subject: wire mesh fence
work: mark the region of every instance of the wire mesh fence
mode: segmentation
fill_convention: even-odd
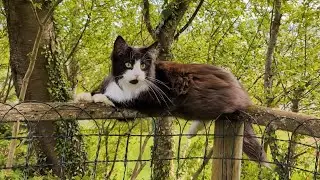
[[[154,179],[154,164],[160,161],[171,161],[171,178],[176,179],[216,179],[220,174],[212,174],[217,167],[213,167],[213,160],[222,159],[241,160],[242,167],[241,172],[241,179],[254,176],[258,179],[272,179],[276,176],[280,179],[295,179],[300,178],[319,179],[319,147],[318,142],[319,132],[317,128],[320,124],[319,119],[308,119],[302,122],[292,119],[275,117],[261,124],[252,117],[251,121],[257,123],[254,127],[257,136],[265,146],[268,153],[268,168],[251,160],[245,155],[240,158],[215,156],[214,149],[214,142],[220,138],[235,138],[242,135],[231,134],[222,136],[214,133],[215,121],[213,120],[206,124],[203,130],[199,131],[197,135],[190,139],[187,133],[190,126],[190,121],[172,117],[173,130],[171,134],[161,135],[164,139],[170,135],[173,139],[173,148],[169,157],[160,159],[153,154],[154,150],[163,144],[156,144],[154,130],[157,126],[155,119],[160,117],[147,117],[134,111],[113,108],[97,104],[47,103],[32,102],[13,105],[1,104],[0,113],[0,146],[1,150],[0,161],[0,169],[2,173],[11,170],[18,173],[17,177],[27,179],[36,175],[46,177],[54,169],[59,169],[60,177],[65,176],[70,177],[75,176],[93,179]],[[55,149],[46,149],[55,153],[59,160],[55,161],[47,154],[41,154],[37,142],[45,139],[49,143],[54,141]],[[7,148],[11,140],[18,140],[13,167],[6,166],[7,154]],[[50,134],[46,131],[41,132],[41,127],[48,125],[48,121],[56,126],[64,127]],[[17,137],[12,137],[10,129],[12,123],[20,120],[21,126]],[[293,124],[295,128],[289,131],[277,130],[283,122]]]

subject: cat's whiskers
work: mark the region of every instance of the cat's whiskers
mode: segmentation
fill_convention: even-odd
[[[159,93],[159,95],[160,93],[163,98],[163,96],[167,98],[172,105],[173,105],[173,103],[169,97],[160,89],[162,88],[157,87],[159,86],[154,85],[154,89],[155,87]],[[165,104],[166,103],[167,107],[169,107],[166,102],[168,101],[165,101],[164,99]]]
[[[168,89],[170,89],[170,87],[168,86],[163,82],[155,78],[151,77],[147,77],[148,80],[154,81],[161,84],[167,88]]]
[[[167,105],[167,101],[168,99],[173,106],[173,103],[169,97],[160,89],[162,88],[160,88],[155,84],[153,82],[146,79],[147,84],[151,86],[148,86],[153,88],[151,89],[154,89],[158,94],[164,102],[169,109],[168,103]],[[166,97],[167,99],[167,100],[165,99]]]
[[[162,93],[169,101],[173,104],[173,103],[169,97],[167,96],[165,92],[154,83],[153,82],[148,80],[149,82],[150,83]],[[169,90],[169,87],[162,82],[164,86],[166,86]],[[161,82],[160,80],[159,83]],[[155,80],[157,80],[156,78]]]
[[[161,102],[157,95],[157,94],[153,88],[152,88],[151,84],[148,83],[150,82],[146,81],[147,85],[153,93],[155,96],[160,105],[161,105]],[[151,96],[150,92],[149,93]],[[162,99],[163,99],[163,98],[162,97]]]
[[[147,91],[150,96],[151,97],[152,97],[152,93],[151,95],[150,91]],[[150,87],[148,86],[148,88],[152,88]]]
[[[162,100],[167,104],[165,99],[161,92],[158,92],[160,91],[156,89],[154,84],[151,83],[153,82],[147,81],[146,82],[151,89],[158,95],[161,99]],[[160,103],[161,105],[161,102]]]
[[[168,108],[169,107],[163,95],[161,93],[160,94],[158,90],[154,89],[154,87],[149,87],[153,89],[151,90],[156,93],[154,94],[157,94],[165,104]],[[159,105],[161,105],[162,104],[160,100]]]

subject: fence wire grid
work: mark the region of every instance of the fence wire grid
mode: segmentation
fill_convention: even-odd
[[[146,117],[136,112],[93,104],[55,103],[28,102],[14,105],[0,104],[0,146],[1,150],[0,161],[0,169],[1,173],[11,170],[18,171],[24,180],[36,175],[45,176],[51,173],[50,169],[59,169],[60,175],[71,178],[75,176],[93,179],[154,179],[154,164],[160,161],[171,161],[171,176],[175,179],[212,179],[212,160],[223,158],[213,156],[214,139],[221,138],[227,138],[227,136],[219,136],[214,134],[214,128],[215,120],[210,121],[196,136],[189,138],[187,132],[190,126],[191,121],[171,117],[172,134],[158,135],[154,131],[157,126],[156,119],[161,117]],[[254,125],[256,136],[266,148],[270,167],[265,167],[251,160],[245,155],[241,158],[223,157],[234,160],[241,160],[242,165],[241,174],[241,180],[248,176],[254,174],[257,179],[272,179],[276,177],[284,179],[291,179],[295,177],[305,177],[311,179],[320,179],[319,164],[319,150],[318,139],[309,123],[320,119],[311,119],[297,125],[295,130],[291,132],[276,129],[277,122],[283,120],[275,117],[267,126]],[[170,156],[164,158],[154,157],[154,151],[163,144],[155,144],[155,138],[172,138],[172,151],[168,149]],[[54,140],[56,146],[54,150],[59,161],[54,161],[47,156],[49,152],[39,152],[40,140]],[[12,140],[18,140],[15,153],[13,166],[7,167],[8,146]],[[41,131],[40,127],[46,127],[48,122],[64,128],[54,128],[54,133],[50,134],[48,130]],[[18,135],[13,137],[11,133],[13,123],[18,121],[21,123]],[[301,128],[309,130],[308,135],[301,135],[296,132]],[[234,138],[241,135],[229,134]]]

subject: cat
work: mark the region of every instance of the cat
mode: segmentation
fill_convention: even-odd
[[[193,121],[188,133],[190,138],[206,125],[206,123],[224,114],[234,114],[246,109],[252,104],[249,96],[240,83],[232,73],[222,68],[211,65],[199,64],[183,64],[166,61],[157,61],[158,53],[157,46],[157,42],[147,47],[133,47],[127,44],[125,40],[119,35],[115,40],[113,50],[111,56],[112,67],[111,74],[104,79],[99,88],[91,93],[83,93],[77,96],[76,101],[103,102],[108,105],[124,108],[134,109],[140,112],[151,116],[157,114],[169,114],[173,116]],[[243,149],[250,159],[257,161],[261,161],[261,164],[268,166],[265,162],[267,161],[266,153],[255,136],[251,122],[246,122],[244,134]]]

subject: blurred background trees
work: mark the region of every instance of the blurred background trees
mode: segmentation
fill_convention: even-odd
[[[67,101],[77,92],[93,90],[110,70],[110,55],[116,35],[121,35],[131,44],[137,46],[148,45],[158,39],[162,46],[162,60],[170,60],[185,63],[206,63],[224,67],[232,71],[249,92],[255,103],[285,110],[316,115],[320,115],[320,77],[320,0],[269,1],[255,0],[230,1],[144,0],[133,0],[129,1],[115,0],[63,0],[55,9],[49,20],[45,25],[35,68],[27,91],[26,100],[53,101]],[[33,6],[41,20],[56,1],[43,0],[32,1],[16,0],[3,0],[1,4],[0,27],[0,99],[3,103],[16,101],[20,86],[29,61],[28,56],[31,51],[39,24],[32,8]],[[79,125],[74,123],[58,124],[37,124],[35,130],[42,130],[37,133],[63,133],[96,132],[102,130],[108,132],[119,132],[122,125],[83,123]],[[94,156],[94,151],[91,145],[96,143],[97,139],[88,137],[83,139],[73,139],[67,149],[76,148],[77,153],[70,151],[69,158],[77,159],[78,165]],[[286,132],[276,133],[271,128],[267,144],[271,147],[265,146],[272,160],[281,162],[286,158],[281,149],[287,149],[287,144],[271,141],[276,137],[289,137]],[[59,148],[53,151],[59,143],[49,139],[38,146],[46,162],[59,162]],[[188,148],[185,153],[192,154],[203,150],[204,139],[197,137],[188,145],[187,140],[183,141]],[[251,179],[257,176],[256,164],[244,161],[243,179]],[[189,177],[196,169],[190,159],[176,175],[180,177]],[[123,140],[110,137],[110,143],[105,152],[117,149],[118,141],[120,148],[124,146]],[[264,169],[260,176],[272,177],[281,177],[281,166],[275,172]],[[0,162],[5,162],[8,141],[0,142],[1,155]],[[11,129],[8,125],[0,124],[1,136],[10,136]],[[92,170],[92,166],[79,168],[71,167],[70,175],[81,175],[86,167]],[[306,160],[312,156],[297,156],[294,162],[307,166]],[[169,154],[176,154],[175,139],[167,141],[172,145],[168,145]],[[150,123],[141,122],[145,126],[135,132],[150,133]],[[273,38],[275,25],[278,25],[277,38],[270,50],[270,42]],[[24,153],[26,146],[18,147],[15,161],[19,162],[19,154]],[[146,165],[139,177],[151,177]],[[294,173],[290,176],[304,178],[309,175],[299,172]],[[163,171],[168,174],[170,170],[176,168],[174,163],[168,163],[170,168]],[[150,157],[152,149],[145,148],[144,156]],[[176,123],[173,123],[172,132],[177,132]],[[21,133],[25,133],[26,127],[22,127]],[[267,60],[270,68],[265,69]],[[115,165],[116,170],[124,167]],[[301,151],[297,145],[295,152]],[[280,15],[280,24],[276,17]],[[148,145],[153,144],[148,138]],[[97,171],[105,171],[98,167]],[[312,152],[305,151],[304,155]],[[264,76],[268,72],[268,79]],[[134,171],[132,166],[129,171]],[[294,137],[301,139],[305,137]]]

